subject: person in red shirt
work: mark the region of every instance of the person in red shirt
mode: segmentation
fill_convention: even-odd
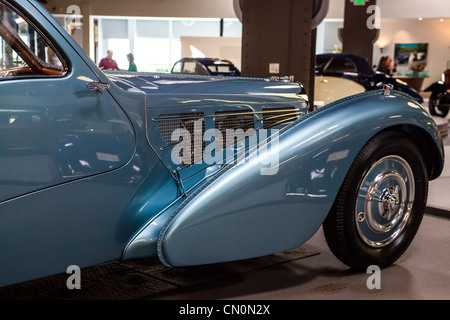
[[[100,69],[105,70],[119,70],[118,66],[115,60],[113,60],[113,52],[112,50],[108,50],[107,53],[107,57],[101,60],[99,65]]]

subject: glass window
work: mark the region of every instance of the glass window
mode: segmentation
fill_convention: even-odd
[[[231,72],[231,66],[229,65],[218,65],[217,67],[217,71],[221,73]]]
[[[18,14],[4,4],[0,2],[0,79],[5,78],[29,76],[60,76],[64,74],[65,69],[61,61],[55,51],[50,47],[42,36]]]
[[[103,37],[108,39],[112,38],[119,39],[128,38],[128,20],[124,19],[104,19],[102,23]]]
[[[223,34],[224,37],[232,37],[241,38],[242,36],[242,29],[243,27],[241,22],[237,19],[224,19],[224,23]]]
[[[136,38],[139,40],[134,42],[134,49],[130,50],[134,53],[135,58],[135,62],[139,70],[154,72],[162,72],[160,73],[170,72],[171,67],[170,56],[170,39],[158,38],[147,39],[141,38]]]
[[[181,72],[182,62],[177,62],[174,66],[172,70],[173,73],[179,73]]]
[[[159,20],[136,20],[136,33],[137,37],[144,38],[170,38],[169,27],[169,21],[167,20],[163,21]]]
[[[356,73],[357,71],[356,67],[352,61],[348,59],[344,58],[337,58],[335,57],[325,71],[328,72],[344,73],[345,72],[352,72]]]
[[[318,56],[317,58],[316,56],[316,68],[320,68],[322,69],[326,66],[330,59],[329,57],[322,57]]]
[[[195,74],[196,72],[196,62],[194,61],[186,61],[185,63],[184,61],[183,72],[184,73],[190,73]]]

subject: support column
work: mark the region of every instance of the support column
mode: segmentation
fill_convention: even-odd
[[[81,13],[83,16],[83,49],[89,56],[91,52],[90,48],[91,42],[90,43],[91,33],[90,17],[91,15],[91,4],[87,2],[83,2],[81,8]]]
[[[368,6],[376,5],[376,0],[366,0],[363,4],[358,4],[358,1],[352,0],[345,0],[344,28],[342,32],[343,50],[344,53],[351,53],[365,57],[372,64],[373,52],[373,45],[377,39],[379,34],[379,29],[369,29],[367,25],[369,19],[372,13],[367,13]]]
[[[316,34],[311,31],[313,13],[313,0],[242,0],[243,27],[242,50],[242,75],[247,76],[262,77],[294,75],[295,80],[302,83],[307,93],[311,96],[314,81],[310,82],[314,73],[314,66],[311,62],[313,57],[312,44],[312,36]]]

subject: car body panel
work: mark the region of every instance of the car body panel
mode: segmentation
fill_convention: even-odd
[[[49,180],[37,185],[26,179],[21,191],[10,194],[5,181],[0,200],[0,287],[63,272],[71,265],[85,267],[114,260],[159,257],[164,264],[176,266],[201,264],[248,258],[288,249],[305,241],[315,232],[327,215],[346,172],[362,146],[376,133],[388,128],[406,131],[424,147],[429,147],[428,168],[431,179],[436,178],[443,169],[443,146],[435,124],[422,107],[402,93],[376,91],[344,99],[308,114],[306,101],[300,94],[300,84],[264,79],[185,76],[154,74],[102,73],[51,15],[34,0],[10,0],[24,18],[29,19],[48,36],[70,63],[70,74],[60,79],[16,79],[0,81],[0,92],[15,109],[27,111],[24,119],[45,119],[44,127],[28,128],[24,136],[12,137],[8,144],[31,143],[41,136],[52,137],[46,145],[54,152],[47,154],[53,162],[60,158],[67,162],[80,160],[80,155],[102,151],[116,153],[120,160],[106,165],[97,163],[94,169],[61,181],[46,173],[41,176]],[[180,167],[175,165],[169,149],[163,148],[159,125],[155,120],[162,114],[205,113],[205,129],[217,127],[224,111],[239,115],[243,108],[257,129],[271,128],[280,129],[278,174],[261,176],[259,163],[249,160],[238,165],[198,164]],[[76,121],[60,130],[50,125],[52,116],[47,118],[45,106],[58,111],[57,104],[64,108],[65,118]],[[91,137],[91,127],[100,139],[80,139],[82,143],[73,152],[63,153],[59,145],[76,132]],[[90,91],[85,85],[93,81],[103,82],[110,87],[102,93]],[[281,106],[285,120],[279,123],[263,117]],[[26,148],[22,155],[32,155],[36,150]],[[242,146],[233,144],[226,147],[237,151]],[[7,163],[0,160],[1,170],[8,170]],[[20,104],[29,104],[34,107],[19,109]],[[267,145],[270,151],[275,144],[271,139]],[[6,128],[0,126],[2,138]],[[8,152],[2,152],[0,156],[9,157]],[[96,112],[81,112],[87,108]],[[37,100],[28,99],[33,93]]]
[[[200,187],[194,190],[185,201],[164,212],[164,216],[155,223],[148,223],[129,244],[125,253],[126,258],[144,257],[145,248],[154,255],[156,243],[161,261],[170,266],[187,266],[235,260],[268,254],[296,246],[304,242],[316,232],[331,208],[341,183],[358,152],[371,137],[383,130],[396,127],[400,124],[421,128],[438,154],[435,172],[429,178],[436,178],[442,169],[443,154],[440,148],[441,141],[434,123],[423,108],[403,94],[394,93],[387,97],[381,92],[372,92],[339,101],[306,116],[282,130],[280,137],[280,164],[278,174],[271,176],[260,175],[260,162],[252,160],[240,165],[226,167]],[[373,125],[373,119],[377,119],[379,125]],[[362,105],[364,110],[356,112]]]
[[[2,97],[0,116],[0,125],[2,132],[0,139],[0,202],[58,184],[116,169],[127,163],[132,157],[135,146],[134,130],[128,118],[121,108],[109,94],[102,95],[86,90],[86,84],[97,79],[95,75],[83,62],[77,53],[69,48],[60,47],[61,52],[70,66],[70,72],[64,77],[54,78],[5,80],[1,82],[0,93]],[[65,43],[64,38],[56,33],[52,35],[54,43]],[[31,12],[35,11],[33,5],[25,3]],[[49,96],[54,98],[49,101]]]
[[[300,84],[270,81],[264,79],[217,77],[177,75],[166,75],[145,73],[137,74],[116,74],[110,71],[108,75],[112,81],[124,90],[135,92],[143,92],[152,97],[147,100],[146,109],[147,135],[149,143],[167,166],[170,171],[175,171],[180,166],[173,164],[171,150],[167,141],[161,134],[161,116],[178,114],[203,113],[205,130],[215,128],[215,119],[217,113],[229,111],[253,113],[254,129],[263,128],[262,111],[270,108],[291,107],[296,109],[299,118],[307,113],[307,102],[299,98]],[[189,188],[209,174],[216,166],[199,165],[191,167],[183,167],[179,172],[185,187]]]

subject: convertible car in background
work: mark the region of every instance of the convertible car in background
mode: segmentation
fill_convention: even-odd
[[[223,59],[217,58],[184,58],[179,61],[175,63],[171,71],[172,74],[202,75],[221,76],[226,76],[235,77],[240,76],[240,72],[234,65],[231,61]]]
[[[382,89],[386,85],[392,85],[393,89],[404,92],[412,97],[417,103],[423,103],[423,99],[418,92],[403,81],[387,76],[386,74],[374,71],[366,59],[360,56],[352,54],[320,54],[316,56],[315,83],[315,101],[319,103],[319,106],[327,104],[350,95],[361,93],[367,91]]]
[[[72,265],[85,267],[109,261],[157,257],[165,266],[178,267],[218,263],[267,255],[299,246],[313,236],[322,224],[329,247],[340,260],[356,270],[365,270],[369,265],[388,266],[400,257],[412,241],[421,223],[428,192],[428,182],[441,174],[444,162],[442,141],[434,122],[416,100],[401,92],[389,90],[374,90],[338,101],[310,113],[301,85],[284,80],[120,72],[102,72],[52,16],[35,0],[0,0],[0,36],[2,43],[0,85],[0,287],[64,272]]]

